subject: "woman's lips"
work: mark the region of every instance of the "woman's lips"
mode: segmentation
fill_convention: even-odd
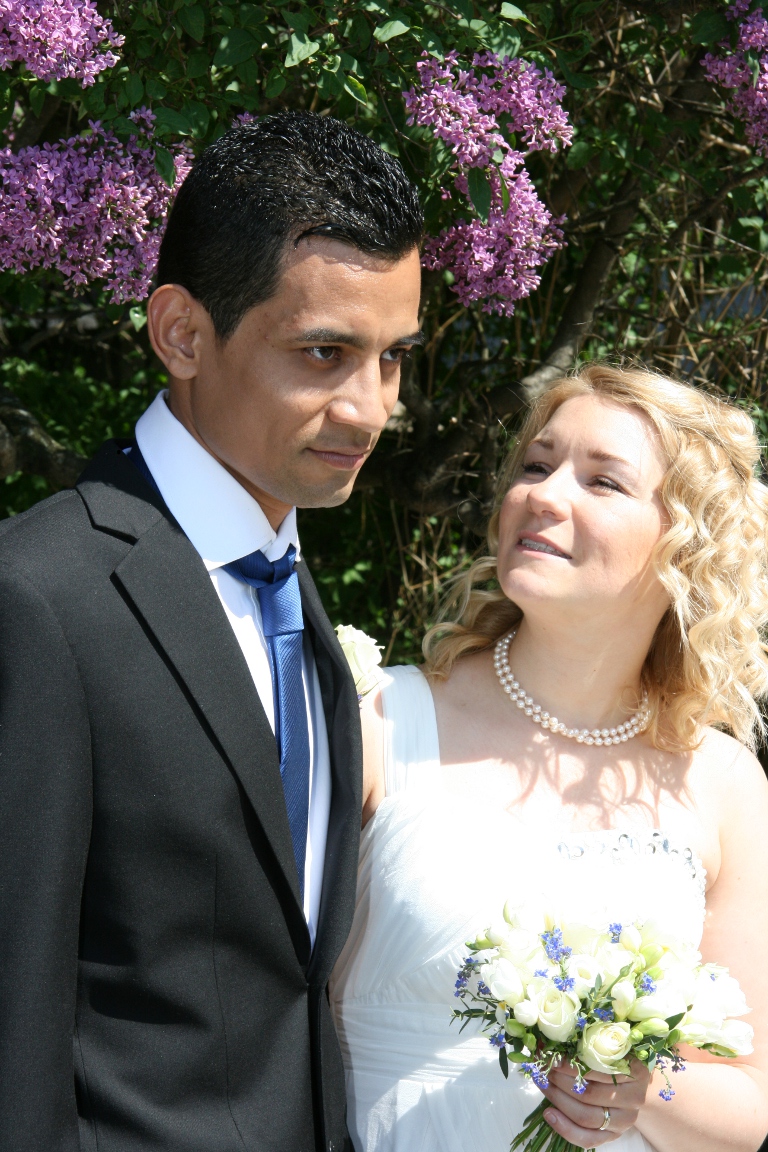
[[[539,555],[549,555],[556,558],[571,559],[569,555],[549,541],[537,536],[524,534],[519,538],[516,546],[519,550],[535,553]]]
[[[332,467],[342,470],[352,471],[360,467],[367,457],[368,451],[350,453],[310,448],[307,450]]]

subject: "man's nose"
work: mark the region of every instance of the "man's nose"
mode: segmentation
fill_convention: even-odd
[[[335,423],[348,425],[372,435],[378,435],[385,426],[397,398],[397,382],[385,381],[382,376],[380,360],[372,358],[359,366],[348,378],[333,400],[328,410],[329,418]]]

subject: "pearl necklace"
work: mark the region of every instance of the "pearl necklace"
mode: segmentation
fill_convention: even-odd
[[[508,660],[509,646],[516,633],[514,631],[499,639],[495,646],[494,664],[496,673],[503,688],[513,703],[542,728],[588,745],[611,745],[626,742],[647,728],[650,718],[647,695],[644,691],[640,707],[628,721],[614,728],[592,729],[568,728],[555,717],[544,711],[526,693],[512,673]]]

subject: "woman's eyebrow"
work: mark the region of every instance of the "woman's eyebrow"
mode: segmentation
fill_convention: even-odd
[[[602,450],[596,449],[588,453],[588,457],[593,460],[600,462],[614,463],[627,468],[635,472],[637,471],[637,467],[632,462],[614,454]]]
[[[636,465],[624,458],[600,449],[595,449],[587,453],[588,458],[597,462],[606,463],[613,463],[626,468],[634,472],[637,471]],[[555,444],[551,438],[545,436],[540,436],[531,441],[529,447],[538,446],[546,450],[554,450]]]

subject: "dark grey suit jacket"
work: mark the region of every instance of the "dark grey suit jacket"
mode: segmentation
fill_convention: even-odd
[[[248,669],[202,561],[163,503],[112,441],[91,462],[77,485],[0,526],[0,1149],[9,1152],[335,1152],[347,1149],[343,1072],[326,994],[327,979],[349,931],[354,905],[362,782],[359,712],[354,683],[305,564],[298,565],[304,611],[320,677],[331,751],[332,802],[318,934],[313,951],[303,915],[275,743]]]

